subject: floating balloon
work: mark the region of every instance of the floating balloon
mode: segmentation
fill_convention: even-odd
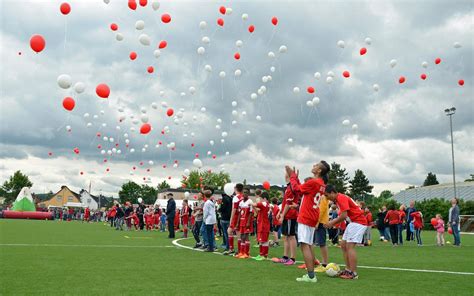
[[[174,112],[175,111],[171,108],[170,107],[167,111],[167,116],[169,117],[173,116]]]
[[[278,23],[278,18],[276,17],[272,17],[271,21],[274,26],[276,26]]]
[[[270,188],[270,183],[268,181],[264,181],[266,182],[263,182],[263,187],[265,190],[269,190]]]
[[[248,31],[251,33],[253,33],[255,29],[255,26],[254,25],[250,25],[248,28]]]
[[[143,7],[145,7],[146,6],[148,1],[146,0],[139,0],[139,4]]]
[[[71,111],[73,110],[75,106],[75,102],[73,98],[69,97],[65,97],[63,100],[63,104],[62,102],[64,109],[66,109],[67,111]]]
[[[234,190],[235,186],[233,183],[228,183],[224,185],[224,192],[229,196],[230,196],[234,194]]]
[[[223,25],[224,27],[224,20],[221,18],[220,17],[217,21],[217,24],[222,27]]]
[[[143,30],[145,26],[145,24],[143,20],[138,20],[135,24],[136,31],[137,30]]]
[[[299,93],[300,92],[300,88],[298,87],[294,87],[293,90],[294,93]]]
[[[204,69],[206,70],[204,71],[211,72],[212,72],[212,67],[209,65],[205,65]]]
[[[156,11],[157,10],[159,9],[160,5],[160,4],[157,0],[153,0],[155,1],[152,1],[152,9]]]
[[[168,14],[163,14],[161,17],[162,22],[165,23],[170,23],[171,19],[171,16]]]
[[[367,37],[366,39],[365,37],[365,42],[367,45],[371,45],[372,41],[373,40],[369,37]]]
[[[459,85],[462,86],[463,86],[465,82],[464,81],[463,79],[460,79],[458,82]]]
[[[234,54],[234,59],[239,60],[240,58],[240,53],[238,52]]]
[[[240,48],[240,46],[241,48],[243,44],[242,40],[237,40],[236,42],[236,46]]]
[[[153,54],[155,58],[159,58],[161,54],[161,51],[159,49],[155,49],[157,50],[154,50]]]
[[[346,126],[350,125],[350,120],[347,119],[342,121],[342,125]]]
[[[455,42],[453,45],[453,47],[457,49],[462,47],[462,46],[459,42]]]
[[[210,42],[210,38],[207,36],[203,36],[205,37],[202,37],[201,41],[205,44],[209,44]]]
[[[319,72],[315,72],[314,74],[314,78],[318,80],[321,78],[321,73]]]
[[[60,12],[64,15],[68,15],[70,13],[71,9],[70,5],[67,3],[65,2],[60,5]]]
[[[441,59],[440,58],[436,58],[435,60],[435,64],[437,65],[441,63]]]
[[[221,78],[225,78],[226,74],[224,71],[222,71],[219,73],[219,77]]]
[[[199,158],[195,158],[193,161],[193,165],[198,168],[201,168],[203,166],[202,162]]]
[[[314,106],[317,106],[320,102],[320,101],[319,97],[313,97],[312,102]]]
[[[245,13],[243,14],[242,15],[242,20],[245,21],[247,20],[249,16],[247,16],[249,15]]]
[[[167,47],[167,41],[163,40],[161,41],[160,42],[158,47],[160,48],[158,49],[163,49]]]
[[[85,90],[85,84],[82,82],[77,82],[74,86],[74,88],[75,92],[79,94],[84,92]]]
[[[427,75],[423,73],[423,74],[420,75],[420,77],[423,81],[424,80],[427,78]]]
[[[118,25],[114,23],[113,22],[110,26],[110,29],[113,31],[117,31],[118,29]]]
[[[365,55],[367,52],[367,50],[364,46],[363,48],[361,48],[359,53],[361,54],[359,55]]]
[[[285,45],[281,45],[283,46],[280,46],[279,51],[281,53],[286,53],[287,51],[287,47]]]
[[[129,56],[131,60],[135,60],[137,57],[137,53],[132,51],[129,55]]]
[[[379,91],[379,85],[378,84],[374,84],[373,86],[373,90],[377,92]]]
[[[226,11],[226,15],[231,15],[233,10],[231,9],[233,8],[227,8]]]
[[[205,52],[205,48],[204,47],[200,47],[197,49],[197,53],[200,55],[203,55]]]
[[[390,61],[390,65],[393,69],[397,64],[397,60],[393,59]]]
[[[222,5],[219,9],[219,12],[223,15],[227,14],[226,13],[226,8],[223,6]]]
[[[288,143],[292,144],[293,143],[293,139],[292,138],[288,138],[287,142],[288,140]]]
[[[45,47],[46,43],[44,37],[38,34],[34,34],[30,39],[30,46],[34,52],[35,51],[37,53],[41,52]]]
[[[399,79],[399,83],[402,84],[406,81],[405,77],[403,76],[402,75]]]
[[[234,75],[237,77],[241,76],[242,73],[240,69],[236,69],[238,70],[235,70]]]
[[[358,125],[357,124],[353,124],[352,126],[352,130],[357,130],[358,129]]]
[[[423,63],[421,64],[423,68],[427,68],[428,66],[428,62],[424,61],[425,62],[421,62]]]
[[[148,68],[147,66],[147,72],[151,74],[154,72],[154,67],[153,66],[149,66]]]
[[[60,87],[64,89],[68,89],[71,85],[72,84],[70,76],[66,74],[62,74],[57,78],[57,82]]]
[[[199,27],[202,31],[203,30],[207,27],[207,23],[205,21],[201,21],[199,25]]]
[[[306,103],[307,107],[311,107],[310,108],[314,107],[314,105],[312,101],[313,100],[308,100]]]
[[[117,33],[116,36],[116,40],[118,41],[122,41],[124,38],[122,33]]]
[[[349,71],[345,71],[342,73],[343,77],[348,78],[350,77],[350,72]]]
[[[269,53],[268,51],[268,57],[270,58],[274,58],[275,56],[274,52],[270,51]]]
[[[97,85],[96,89],[96,93],[99,97],[104,98],[108,98],[110,94],[110,87],[109,89],[108,85],[102,83],[102,84]]]
[[[140,133],[143,134],[148,134],[151,130],[151,125],[147,123],[145,123],[141,126],[140,131]]]
[[[138,39],[141,44],[145,46],[149,46],[151,44],[151,40],[149,36],[146,34],[141,34]]]
[[[340,48],[345,48],[345,42],[343,40],[339,40],[337,43],[337,46]]]
[[[333,77],[327,77],[326,79],[326,83],[329,84],[331,84],[333,81]]]
[[[137,6],[137,4],[135,0],[129,0],[128,3],[128,7],[132,10],[136,10]]]
[[[311,86],[307,88],[307,92],[311,94],[314,93],[315,90],[314,87]]]

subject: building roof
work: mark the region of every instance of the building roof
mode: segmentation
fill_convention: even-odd
[[[82,195],[85,193],[89,194],[94,201],[99,205],[102,207],[106,207],[110,205],[113,201],[113,198],[111,197],[107,197],[101,194],[98,196],[93,195],[86,190],[81,188],[80,195]],[[99,201],[100,199],[100,203]]]
[[[454,191],[452,183],[446,183],[437,185],[418,187],[404,190],[394,195],[394,199],[403,204],[407,204],[411,201],[421,201],[427,199],[439,198],[448,200],[454,197]],[[456,188],[457,198],[465,200],[474,200],[474,182],[456,182]]]

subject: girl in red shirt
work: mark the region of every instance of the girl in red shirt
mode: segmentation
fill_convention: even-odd
[[[391,238],[393,246],[397,246],[398,244],[398,225],[400,222],[400,215],[399,211],[395,209],[395,205],[390,205],[389,210],[386,215],[385,220],[386,223],[389,223]]]

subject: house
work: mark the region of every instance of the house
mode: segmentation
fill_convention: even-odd
[[[68,188],[67,186],[63,185],[59,191],[51,196],[50,199],[44,201],[43,203],[45,208],[58,207],[83,207],[81,201],[80,195],[77,193]]]
[[[84,207],[86,207],[90,209],[91,210],[96,210],[99,208],[98,201],[98,197],[92,195],[86,190],[82,189],[79,194],[80,196],[80,200]]]
[[[50,199],[53,194],[52,192],[48,193],[39,193],[41,194],[32,193],[33,200],[35,204],[37,209],[45,209],[47,208],[44,203],[45,201]]]

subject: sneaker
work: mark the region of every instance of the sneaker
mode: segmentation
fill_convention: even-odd
[[[319,273],[323,273],[326,272],[327,268],[322,265],[318,265],[315,269],[315,272]]]
[[[312,278],[309,278],[308,274],[303,275],[302,277],[296,278],[296,281],[301,282],[317,283],[317,279],[315,275],[315,277],[311,279]]]
[[[339,271],[337,275],[337,277],[339,277],[349,272],[348,270],[341,270],[343,271]]]
[[[225,251],[221,254],[225,255],[229,255],[230,253],[230,251],[228,250],[223,250]]]
[[[280,263],[280,261],[282,258],[273,257],[271,260],[273,263]]]
[[[306,264],[300,264],[302,265],[298,265],[297,268],[300,269],[306,269]]]
[[[242,254],[239,258],[240,259],[245,259],[252,258],[250,256],[246,254]]]
[[[196,244],[194,247],[194,249],[201,248],[202,245],[200,244]]]
[[[235,255],[234,254],[234,258],[237,258],[239,259],[245,254],[239,253]]]
[[[228,250],[228,255],[232,255],[231,256],[235,255],[235,250],[230,250],[229,252]]]
[[[293,259],[289,259],[283,264],[287,266],[296,264],[295,261],[291,260]]]
[[[353,272],[348,271],[345,273],[340,275],[340,278],[343,279],[353,280],[358,279],[358,275],[353,273]]]
[[[257,261],[262,261],[266,259],[264,256],[259,255],[255,257],[252,258]]]

